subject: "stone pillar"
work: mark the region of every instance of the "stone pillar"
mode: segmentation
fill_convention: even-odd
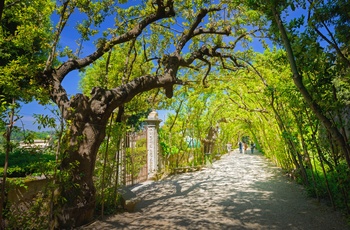
[[[148,174],[148,178],[150,178],[156,174],[157,173],[159,160],[158,158],[159,150],[158,134],[159,124],[162,120],[158,119],[158,115],[156,111],[154,110],[147,116],[149,117],[145,120],[147,123],[147,156]]]

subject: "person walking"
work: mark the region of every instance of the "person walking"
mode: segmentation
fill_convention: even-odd
[[[246,142],[243,143],[244,147],[244,152],[242,153],[246,153],[248,146]]]
[[[239,148],[239,152],[242,153],[242,150],[243,146],[241,140],[238,144]]]
[[[255,153],[254,152],[255,145],[252,141],[251,146],[251,154]]]

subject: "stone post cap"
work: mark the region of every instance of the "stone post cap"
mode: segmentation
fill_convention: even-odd
[[[158,120],[158,114],[154,109],[153,111],[149,113],[148,118],[150,120]]]
[[[144,121],[146,122],[150,125],[155,124],[159,124],[162,120],[158,118],[158,113],[154,110],[151,112],[150,112],[146,120]]]

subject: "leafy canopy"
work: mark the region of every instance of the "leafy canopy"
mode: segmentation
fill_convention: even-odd
[[[49,49],[49,45],[52,39],[51,32],[52,31],[50,17],[54,8],[54,2],[45,0],[23,1],[8,0],[6,3],[0,25],[0,95],[4,96],[7,102],[13,97],[18,100],[30,101],[34,95],[39,99],[43,96],[43,89],[38,88],[36,77],[43,71]]]

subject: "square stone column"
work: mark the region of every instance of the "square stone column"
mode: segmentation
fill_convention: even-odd
[[[147,123],[147,156],[148,174],[148,178],[152,177],[157,173],[158,169],[159,157],[158,158],[159,151],[159,147],[158,134],[159,124],[162,120],[158,119],[158,115],[156,111],[154,110],[147,116],[149,117],[145,120]]]

